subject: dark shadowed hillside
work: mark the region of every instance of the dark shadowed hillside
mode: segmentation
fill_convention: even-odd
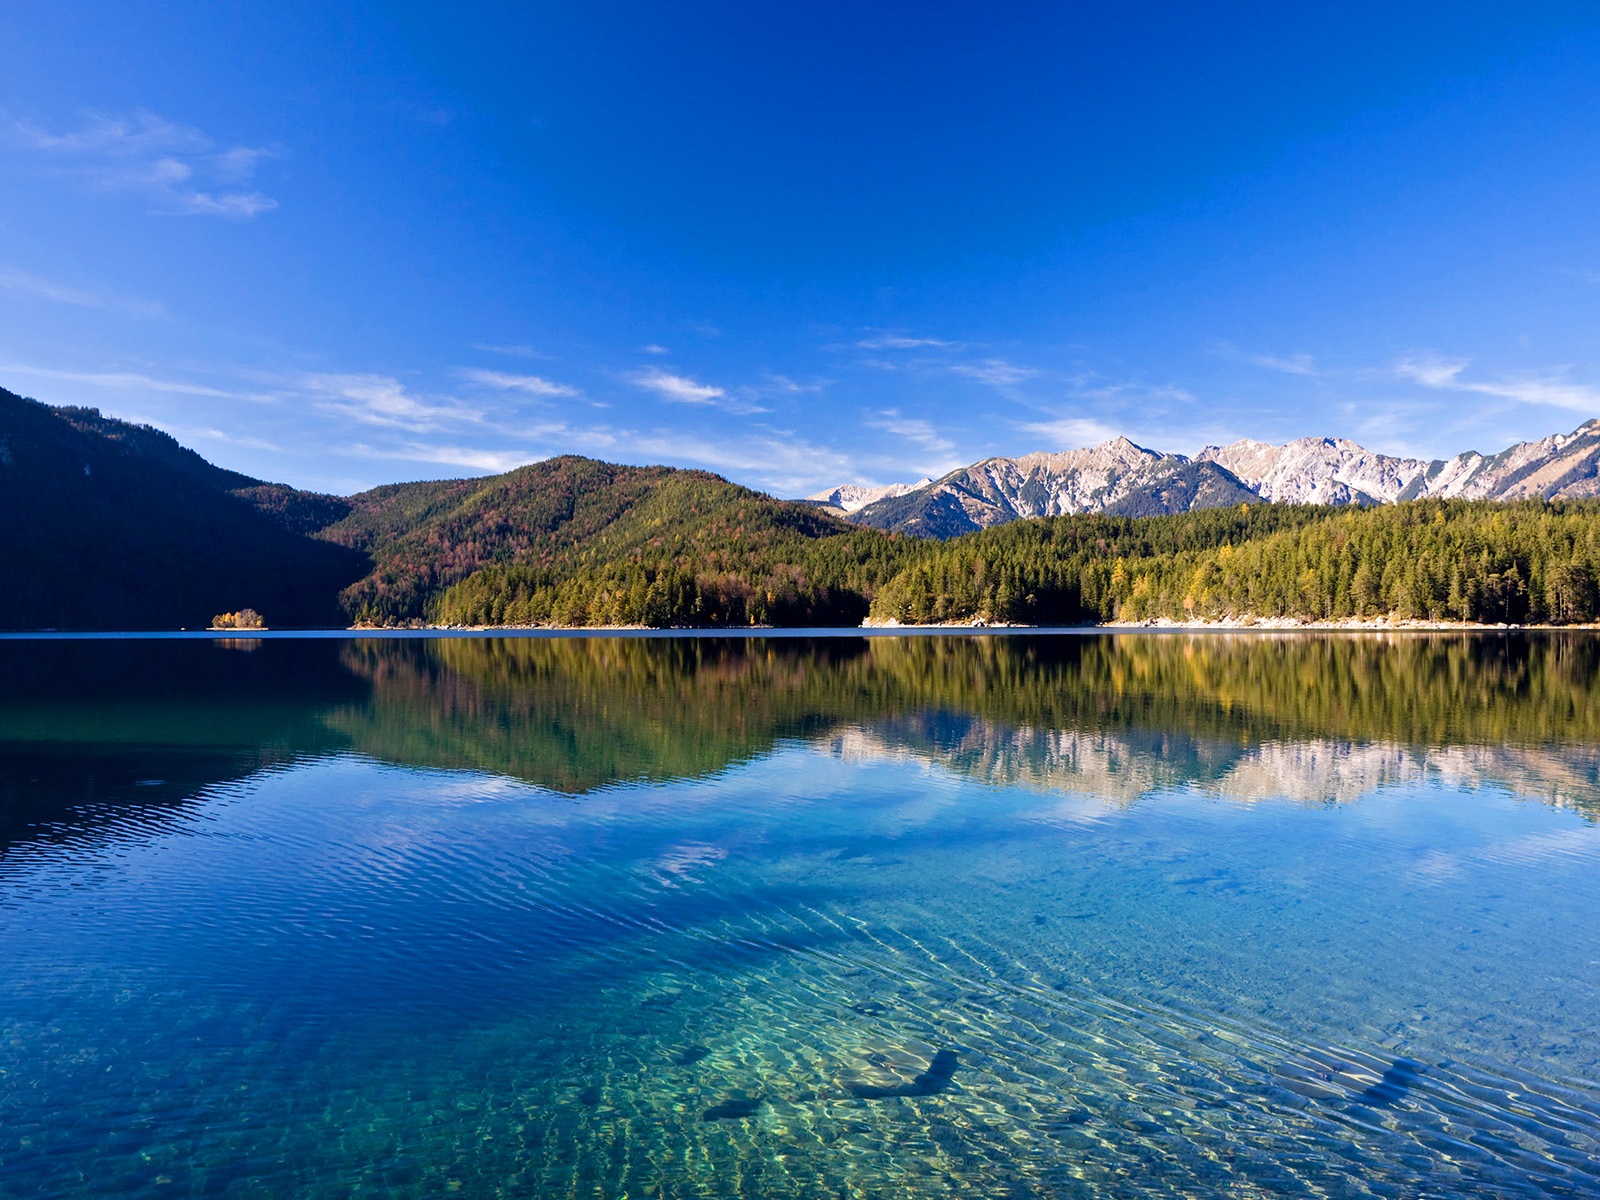
[[[0,628],[168,628],[204,626],[215,613],[253,606],[278,627],[341,624],[338,591],[365,572],[362,555],[303,535],[343,513],[347,502],[266,483],[213,466],[159,430],[106,418],[93,409],[53,408],[0,389],[0,561],[7,565],[0,593]]]

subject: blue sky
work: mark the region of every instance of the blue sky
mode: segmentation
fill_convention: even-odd
[[[908,480],[992,455],[1087,445],[1116,434],[1179,453],[1240,437],[1348,436],[1385,452],[1438,456],[1569,430],[1600,413],[1600,9],[1591,4],[1281,5],[677,4],[9,3],[0,24],[0,385],[54,403],[80,403],[167,429],[214,461],[269,479],[342,492],[400,479],[484,473],[559,453],[705,467],[784,496],[839,483]]]

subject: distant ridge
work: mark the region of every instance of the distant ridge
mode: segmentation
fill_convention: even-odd
[[[1499,500],[1592,498],[1600,495],[1600,420],[1589,420],[1572,432],[1518,444],[1490,456],[1470,450],[1446,460],[1431,461],[1382,455],[1343,438],[1301,438],[1281,446],[1247,439],[1202,449],[1194,458],[1147,449],[1122,436],[1086,449],[986,459],[930,482],[871,489],[843,485],[814,496],[862,499],[854,508],[838,505],[850,521],[885,530],[945,538],[1021,519],[1083,513],[1129,516],[1166,515],[1251,501],[1339,506],[1381,504],[1426,497]]]
[[[925,477],[914,483],[878,486],[844,485],[805,497],[807,501],[845,513],[851,513],[879,500],[895,498],[924,487],[932,483],[931,478]]]
[[[1488,456],[1472,453],[1433,463],[1378,455],[1341,439],[1305,439],[1279,447],[1246,440],[1189,457],[1162,454],[1120,438],[1090,449],[989,460],[914,487],[834,492],[809,502],[778,500],[703,471],[560,456],[494,476],[392,484],[346,498],[301,491],[216,467],[163,432],[83,408],[53,407],[0,390],[0,629],[204,629],[216,614],[256,609],[272,628],[359,625],[752,627],[967,621],[1049,624],[1105,621],[1367,619],[1587,622],[1600,618],[1600,498],[1600,422]],[[1419,497],[1431,516],[1385,506]],[[950,544],[929,540],[979,531]],[[861,500],[850,522],[838,513]]]

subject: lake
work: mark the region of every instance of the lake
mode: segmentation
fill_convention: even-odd
[[[770,638],[349,638],[14,640],[0,642],[0,1186],[4,1196],[1127,1197],[1600,1195],[1600,642],[1596,635],[1089,634]]]

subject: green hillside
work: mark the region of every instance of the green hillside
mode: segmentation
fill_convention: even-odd
[[[426,608],[431,619],[452,624],[650,624],[654,625],[857,624],[865,617],[873,585],[899,567],[911,543],[847,524],[808,505],[773,499],[704,472],[656,468],[627,468],[567,456],[486,481],[482,490],[395,543],[406,555],[393,578],[414,579],[433,561],[427,547],[448,542],[491,560],[483,569],[461,577]],[[357,612],[375,595],[377,616],[399,615],[367,581],[354,590]],[[424,595],[414,590],[403,594],[408,613],[420,613]],[[381,555],[377,587],[389,584]],[[450,566],[467,564],[462,554]]]
[[[1291,617],[1312,620],[1388,616],[1443,621],[1578,623],[1600,618],[1600,501],[1421,501],[1371,508],[1253,505],[1144,519],[1067,517],[1009,524],[942,544],[926,546],[910,567],[881,586],[873,601],[873,615],[912,623],[981,617],[1036,623],[1121,620]]]
[[[478,579],[471,594],[485,597],[501,588],[521,588],[531,578],[569,578],[589,569],[690,555],[706,570],[719,570],[753,547],[854,533],[851,527],[805,506],[776,501],[703,472],[615,465],[573,456],[563,456],[488,478],[386,486],[352,498],[352,512],[319,535],[371,555],[373,572],[344,593],[345,608],[357,619],[383,622],[432,616],[441,592],[488,566],[497,570]],[[464,603],[459,597],[449,603],[453,613]]]

